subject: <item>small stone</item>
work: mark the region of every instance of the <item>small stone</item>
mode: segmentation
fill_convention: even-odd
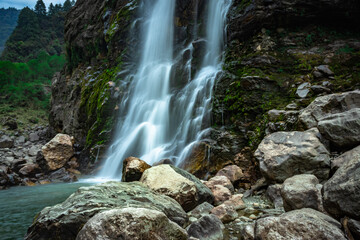
[[[317,67],[316,66],[316,70],[317,70],[324,74],[328,76],[332,76],[335,74],[330,70],[329,65],[321,65]]]
[[[301,98],[306,98],[308,95],[310,91],[311,84],[306,82],[302,84],[298,87],[298,88],[296,92],[296,95]]]
[[[32,142],[40,141],[39,140],[40,138],[37,132],[33,132],[35,133],[31,133],[29,136],[29,140]]]
[[[0,148],[12,148],[14,145],[14,140],[9,137],[10,136],[3,135],[0,139]]]
[[[248,217],[253,220],[257,219],[256,215],[252,214]]]

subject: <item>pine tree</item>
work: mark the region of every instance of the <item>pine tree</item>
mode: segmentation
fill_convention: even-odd
[[[48,10],[48,14],[51,16],[53,16],[55,13],[55,8],[53,4],[54,3],[50,3]]]
[[[60,4],[55,4],[54,9],[55,14],[60,12],[61,10],[62,12],[62,5]]]
[[[45,16],[46,14],[46,7],[43,1],[42,0],[38,0],[35,6],[35,13],[39,14],[37,15]]]
[[[76,2],[77,1],[73,0],[71,2],[72,6],[74,6]]]
[[[70,0],[66,0],[63,5],[63,11],[68,12],[72,7],[71,1]]]

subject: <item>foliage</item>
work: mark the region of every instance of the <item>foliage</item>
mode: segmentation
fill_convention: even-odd
[[[3,54],[2,52],[1,60],[6,61],[6,60],[14,62],[25,62],[36,57],[43,49],[50,55],[61,55],[64,51],[64,21],[66,13],[70,10],[73,5],[69,0],[65,1],[64,6],[60,4],[50,4],[49,8],[49,12],[46,12],[46,7],[42,0],[38,0],[34,11],[27,7],[21,10],[18,19],[17,26],[7,41],[5,47]]]
[[[46,7],[43,1],[42,0],[38,0],[35,6],[35,10],[34,8],[35,13],[41,16],[45,16],[46,14]]]
[[[49,103],[49,94],[44,90],[44,86],[50,85],[52,76],[56,71],[60,71],[65,63],[65,57],[56,55],[52,56],[48,55],[45,51],[41,51],[36,59],[31,60],[26,63],[13,63],[9,61],[0,61],[0,96],[1,94],[0,103],[3,104],[10,104],[14,106],[20,105],[21,106],[27,106],[46,109]]]
[[[2,8],[0,10],[0,53],[1,53],[4,47],[6,41],[16,26],[17,21],[20,11],[14,8],[10,8],[6,9]]]

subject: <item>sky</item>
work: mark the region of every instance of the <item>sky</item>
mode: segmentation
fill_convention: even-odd
[[[19,9],[21,9],[27,6],[30,8],[34,8],[35,4],[36,4],[37,0],[0,0],[0,8],[4,8],[13,7]],[[43,0],[46,6],[48,7],[51,2],[54,4],[59,3],[63,4],[62,3],[66,0]]]

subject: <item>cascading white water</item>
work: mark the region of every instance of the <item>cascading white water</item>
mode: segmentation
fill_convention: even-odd
[[[176,164],[180,164],[193,144],[200,139],[205,125],[209,127],[210,123],[204,124],[209,119],[212,90],[216,76],[221,69],[221,59],[224,42],[226,14],[231,4],[231,0],[209,0],[206,38],[207,44],[206,53],[202,61],[201,68],[193,80],[189,74],[188,84],[179,91],[172,91],[171,81],[172,71],[175,64],[173,53],[174,20],[175,0],[156,0],[152,6],[152,11],[149,17],[144,23],[144,44],[138,69],[131,82],[128,95],[121,104],[122,108],[126,109],[126,115],[116,133],[116,139],[109,150],[109,156],[99,174],[100,178],[116,178],[121,177],[122,162],[126,157],[135,156],[140,158],[151,164],[165,158],[175,159]],[[191,73],[191,58],[186,66]],[[186,50],[192,51],[192,46],[189,46]]]

